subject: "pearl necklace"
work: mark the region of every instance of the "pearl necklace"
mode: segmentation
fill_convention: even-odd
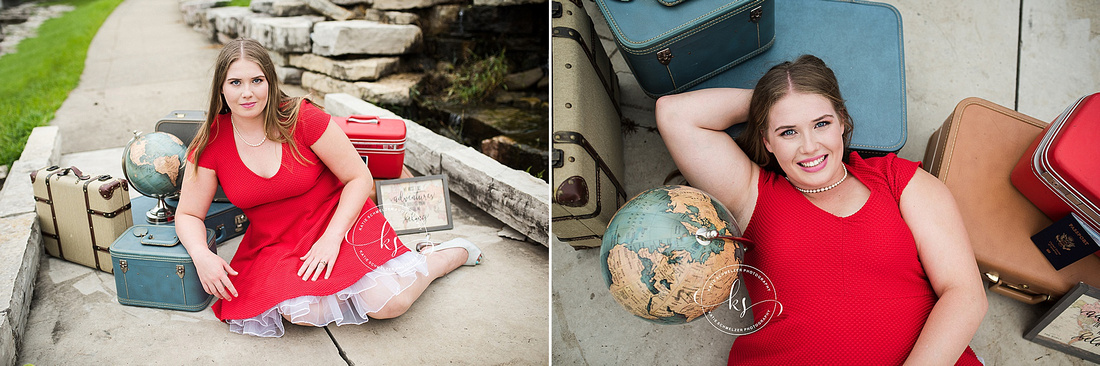
[[[841,179],[834,183],[826,187],[814,189],[806,189],[800,188],[796,186],[792,183],[792,187],[793,187],[797,190],[802,193],[808,194],[824,192],[834,188],[841,184],[845,180],[847,176],[847,172],[846,167],[842,166],[844,170],[844,174]],[[786,179],[789,181],[789,178]]]
[[[235,119],[231,114],[231,124],[234,131],[243,143],[251,147],[258,147],[263,144],[266,140],[266,132],[263,138],[259,143],[253,144],[249,143],[237,129],[235,125]]]

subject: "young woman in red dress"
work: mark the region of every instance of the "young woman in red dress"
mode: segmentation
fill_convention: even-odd
[[[762,77],[754,90],[710,89],[663,97],[657,101],[656,116],[659,130],[677,166],[692,185],[712,194],[732,211],[745,237],[756,243],[745,255],[745,263],[758,268],[773,281],[775,298],[783,305],[781,313],[754,333],[737,337],[727,359],[731,365],[782,365],[805,364],[838,365],[980,365],[969,345],[988,307],[967,234],[951,194],[940,181],[911,162],[892,155],[864,159],[855,153],[846,153],[853,125],[832,70],[813,55],[775,66]],[[731,125],[748,121],[747,129],[735,142],[723,131]],[[764,298],[771,293],[749,281],[746,285],[750,298]]]
[[[387,225],[367,196],[374,190],[372,176],[341,129],[319,108],[303,98],[292,98],[280,91],[273,64],[266,50],[253,39],[238,39],[225,44],[216,62],[207,119],[191,144],[175,221],[177,234],[193,260],[205,290],[219,299],[211,306],[216,316],[229,324],[232,332],[277,338],[283,334],[283,318],[298,325],[361,324],[370,318],[392,318],[403,314],[433,280],[463,265],[476,265],[480,260],[480,249],[461,238],[427,248],[431,256],[408,250]],[[251,222],[230,264],[206,248],[204,219],[219,182],[229,200],[244,211]],[[354,224],[376,229],[367,243],[348,243],[344,237]]]

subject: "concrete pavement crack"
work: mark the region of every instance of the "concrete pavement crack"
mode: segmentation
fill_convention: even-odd
[[[324,328],[326,332],[332,341],[334,345],[337,349],[340,356],[347,364],[349,366],[354,366],[354,362],[348,359],[346,352],[342,348],[329,329],[327,325]]]

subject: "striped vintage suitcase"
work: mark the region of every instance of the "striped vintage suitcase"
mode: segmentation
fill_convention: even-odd
[[[621,131],[621,115],[618,102],[618,83],[606,53],[580,0],[553,1],[552,27],[553,65],[553,119],[552,174],[553,203],[552,208],[553,235],[575,247],[597,247],[601,245],[602,235],[615,212],[627,199],[623,184],[620,180],[623,175],[623,153]]]
[[[132,225],[132,214],[127,180],[106,175],[86,175],[75,167],[61,168],[57,166],[51,166],[30,173],[43,242],[47,254],[61,259],[108,272],[112,272],[108,247],[119,235]]]

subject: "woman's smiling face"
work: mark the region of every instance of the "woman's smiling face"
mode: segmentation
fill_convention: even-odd
[[[839,115],[826,97],[815,94],[808,94],[792,91],[773,104],[768,116],[767,126],[763,134],[765,147],[771,152],[791,183],[800,188],[809,189],[824,187],[838,181],[843,175],[842,161],[844,152],[843,134],[844,128]]]

